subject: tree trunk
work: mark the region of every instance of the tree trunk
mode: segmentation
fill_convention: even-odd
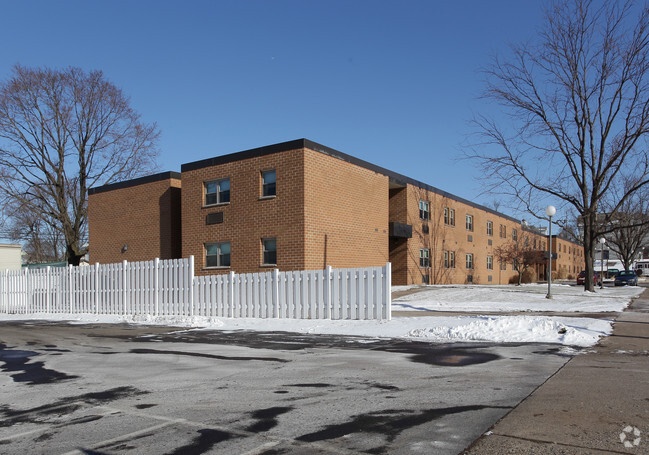
[[[584,234],[583,241],[584,253],[585,269],[584,290],[592,292],[594,291],[594,282],[593,278],[594,272],[594,253],[593,249],[594,241],[594,233],[593,224],[594,220],[592,214],[589,214],[584,217]]]
[[[80,265],[80,262],[84,255],[83,254],[79,255],[75,251],[74,245],[67,245],[66,248],[66,258],[69,265],[78,266]]]

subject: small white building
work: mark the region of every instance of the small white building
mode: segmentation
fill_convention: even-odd
[[[19,244],[0,244],[0,271],[8,269],[9,270],[20,270],[22,263],[22,246]]]

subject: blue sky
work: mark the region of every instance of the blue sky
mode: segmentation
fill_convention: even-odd
[[[480,70],[494,53],[506,55],[509,43],[532,39],[543,18],[541,1],[365,1],[361,0],[197,1],[29,1],[2,0],[0,79],[8,79],[13,65],[60,67],[77,66],[87,70],[99,69],[131,98],[131,103],[146,122],[156,122],[161,130],[159,170],[180,171],[180,164],[304,137],[482,204],[495,198],[480,194],[479,170],[469,162],[457,160],[473,114],[490,108],[477,99],[483,86]]]

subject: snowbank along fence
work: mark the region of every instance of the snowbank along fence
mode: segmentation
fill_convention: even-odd
[[[264,318],[389,320],[391,316],[391,265],[363,268],[281,272],[276,269],[263,273],[194,276],[194,258],[151,261],[61,268],[30,269],[0,272],[0,313],[79,313],[170,316],[243,317]]]

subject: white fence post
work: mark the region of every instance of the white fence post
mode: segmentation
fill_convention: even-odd
[[[273,314],[273,318],[279,318],[279,269],[273,269],[272,276],[272,298]]]
[[[100,299],[100,295],[101,289],[100,285],[99,262],[95,263],[94,278],[94,285],[95,287],[94,292],[94,296],[95,314],[99,314]]]
[[[72,273],[73,267],[70,263],[67,268],[68,276],[68,307],[71,313],[74,313],[73,304],[73,282]]]
[[[190,316],[194,317],[194,294],[193,289],[194,267],[194,256],[190,254],[189,259],[189,267],[187,279],[185,285],[189,292],[189,294]]]
[[[160,259],[156,257],[154,260],[153,281],[153,290],[154,312],[154,316],[158,316],[159,312],[159,295],[160,297],[159,286],[160,282],[159,277]]]
[[[234,290],[235,274],[232,270],[229,274],[228,291],[228,313],[229,317],[234,317],[234,309],[235,301],[234,303],[235,294]]]
[[[2,301],[0,307],[1,308],[2,308],[4,313],[8,313],[8,301],[7,297],[8,275],[8,270],[4,270],[2,277],[2,281],[1,296]]]
[[[392,273],[391,268],[391,263],[387,262],[385,267],[384,280],[384,294],[383,311],[385,311],[384,319],[391,320],[391,277]]]
[[[127,303],[129,299],[128,292],[127,277],[128,279],[127,268],[128,263],[126,259],[122,263],[122,272],[121,276],[122,280],[122,298],[123,314],[126,315],[128,314],[128,307]]]
[[[46,270],[45,284],[46,306],[46,312],[49,314],[51,310],[51,282],[50,277],[51,267],[47,265]]]
[[[327,266],[325,271],[324,288],[324,292],[325,312],[324,317],[331,320],[332,316],[332,266]]]

